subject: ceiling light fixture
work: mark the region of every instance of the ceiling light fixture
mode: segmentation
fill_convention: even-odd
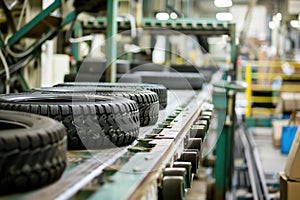
[[[217,7],[231,7],[232,5],[232,1],[230,0],[214,0],[214,5]]]
[[[216,16],[217,20],[224,21],[231,21],[233,19],[233,15],[231,13],[227,12],[219,12],[221,13],[217,13]]]
[[[174,12],[171,12],[173,13],[170,13],[170,18],[173,19],[177,19],[178,15]]]
[[[274,21],[270,21],[268,25],[269,25],[269,28],[273,30],[274,29],[276,28],[276,25]]]
[[[276,15],[276,19],[279,21],[283,20],[282,19],[282,14],[281,13],[277,13]]]
[[[169,14],[165,12],[158,12],[156,15],[156,19],[159,20],[168,20],[169,18]]]
[[[291,20],[290,23],[291,27],[296,28],[300,28],[300,21],[296,20]]]

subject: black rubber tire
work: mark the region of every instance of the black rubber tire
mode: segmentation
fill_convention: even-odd
[[[131,72],[134,73],[132,72],[143,71],[147,71],[162,72],[168,70],[168,69],[169,68],[164,65],[152,63],[140,63],[142,64],[135,65],[131,65],[132,67]]]
[[[19,93],[21,94],[0,95],[0,109],[23,111],[51,117],[63,123],[67,129],[68,137],[68,149],[100,149],[131,144],[137,137],[139,132],[139,113],[137,105],[134,101],[125,98],[83,94],[51,94]]]
[[[90,74],[91,76],[93,75],[99,77],[105,77],[105,75],[107,67],[107,62],[105,59],[99,58],[94,58],[88,57],[84,59],[79,66],[79,70],[78,73],[79,73],[81,77],[85,77],[80,74]],[[116,65],[116,72],[119,74],[124,74],[129,72],[130,70],[130,62],[126,60],[117,60],[114,62]]]
[[[142,79],[141,76],[134,74],[127,73],[125,74],[117,74],[117,82],[120,83],[142,83]]]
[[[2,194],[6,194],[14,192],[20,192],[38,188],[54,182],[59,179],[66,166],[66,157],[67,139],[65,127],[60,123],[47,117],[26,113],[11,111],[0,110],[0,192]]]
[[[83,82],[87,81],[98,82],[105,81],[105,74],[99,75],[97,74],[99,73],[85,73],[81,72],[79,76],[77,73],[67,74],[64,76],[64,81],[67,82],[81,81]]]
[[[144,126],[153,125],[157,122],[159,113],[159,106],[158,95],[154,92],[148,90],[144,90],[136,89],[136,90],[128,88],[119,88],[97,87],[46,87],[42,88],[34,88],[31,90],[46,93],[68,93],[93,94],[105,96],[117,96],[122,97],[133,100],[137,103],[139,110],[140,122],[140,126]]]
[[[149,90],[154,92],[157,93],[157,94],[159,98],[159,107],[161,110],[166,108],[167,104],[167,89],[165,86],[158,84],[153,84],[133,83],[118,83],[98,82],[66,82],[64,83],[58,84],[53,87],[57,87],[75,86],[88,87],[98,87],[123,88],[143,89]]]
[[[152,84],[155,83],[163,85],[169,89],[193,89],[195,90],[202,89],[202,86],[205,80],[203,75],[199,73],[187,73],[167,72],[156,72],[144,71],[141,71],[133,73],[139,75],[142,77],[143,84],[144,83]]]

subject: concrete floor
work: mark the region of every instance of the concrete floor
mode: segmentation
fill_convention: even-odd
[[[249,130],[253,133],[253,137],[257,148],[259,152],[260,157],[263,167],[265,171],[278,172],[280,172],[284,170],[285,164],[288,156],[281,153],[279,148],[275,148],[272,142],[272,128],[252,128]]]

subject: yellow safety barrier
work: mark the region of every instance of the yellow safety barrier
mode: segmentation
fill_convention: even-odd
[[[292,62],[270,61],[247,61],[244,66],[239,66],[237,76],[239,80],[245,80],[248,86],[246,90],[246,98],[247,102],[246,107],[246,117],[250,117],[252,115],[256,115],[275,114],[276,109],[271,105],[276,105],[279,99],[280,92],[300,92],[300,85],[296,85],[288,81],[300,80],[300,63]],[[282,72],[282,66],[286,65],[289,66],[296,71],[291,75],[287,75]],[[264,104],[269,104],[269,107],[252,107],[253,103],[257,105]],[[272,83],[279,80],[282,80],[286,82],[282,85],[277,85]],[[252,92],[261,93],[271,93],[271,96],[261,94],[258,96],[254,96]],[[242,61],[239,63],[243,63]]]
[[[246,110],[246,117],[249,117],[251,114],[251,92],[252,94],[251,88],[252,80],[251,82],[252,76],[252,71],[250,63],[249,62],[246,66],[246,74],[245,79],[246,77],[246,82],[248,86],[246,89],[246,97],[247,101]]]

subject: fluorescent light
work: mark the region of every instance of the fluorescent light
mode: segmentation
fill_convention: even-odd
[[[170,18],[173,19],[177,19],[178,16],[177,15],[175,12],[171,12],[173,13],[170,13]]]
[[[276,15],[276,19],[279,21],[283,20],[282,19],[282,14],[281,13],[277,13]]]
[[[160,12],[156,14],[156,19],[161,20],[168,20],[169,18],[169,14],[164,12]]]
[[[300,28],[300,21],[296,20],[291,20],[290,23],[291,27],[296,28]]]
[[[231,21],[233,19],[233,15],[231,13],[227,12],[219,12],[221,13],[217,13],[216,16],[217,20],[224,21]]]
[[[274,21],[270,21],[269,24],[269,28],[271,29],[275,29],[276,26]]]
[[[230,0],[214,0],[214,3],[216,7],[231,7],[232,5],[232,1]]]

